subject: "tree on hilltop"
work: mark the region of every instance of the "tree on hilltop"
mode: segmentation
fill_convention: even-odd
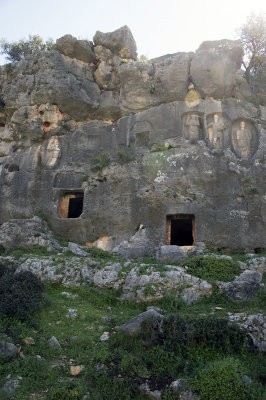
[[[245,52],[244,60],[243,65],[245,69],[245,76],[249,84],[253,78],[265,73],[266,63],[266,20],[264,15],[259,15],[251,14],[247,19],[246,23],[241,27],[239,31],[240,35],[240,39]]]
[[[45,51],[51,49],[54,43],[52,39],[48,39],[46,42],[38,35],[29,35],[28,40],[22,39],[16,42],[9,42],[3,38],[0,42],[0,53],[6,55],[6,59],[12,62],[15,61],[19,61],[26,57],[25,56],[33,53],[39,51]]]

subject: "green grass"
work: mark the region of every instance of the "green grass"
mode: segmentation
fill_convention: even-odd
[[[265,362],[262,354],[250,351],[243,345],[243,334],[227,330],[223,322],[228,313],[244,312],[251,314],[266,312],[266,294],[262,287],[250,301],[233,303],[224,295],[219,294],[215,286],[213,296],[203,298],[189,306],[172,291],[166,294],[162,299],[148,303],[123,302],[119,300],[120,292],[84,286],[67,288],[60,285],[47,284],[45,293],[47,300],[43,308],[34,314],[31,320],[26,323],[15,319],[0,317],[0,338],[5,340],[7,335],[15,344],[20,345],[23,358],[18,356],[12,360],[0,360],[0,387],[4,384],[8,375],[24,377],[21,383],[14,393],[12,400],[32,399],[69,400],[81,399],[89,391],[89,400],[129,399],[143,400],[147,398],[139,392],[138,386],[147,380],[152,388],[162,390],[162,400],[179,398],[169,388],[169,384],[174,380],[185,377],[201,395],[203,399],[215,399],[209,396],[208,385],[213,385],[222,400],[219,390],[223,393],[233,389],[226,373],[227,369],[231,368],[236,376],[239,393],[246,392],[238,378],[245,374],[252,379],[249,397],[242,398],[253,400],[253,391],[257,393],[257,400],[262,400],[266,395],[266,391],[262,384],[265,380],[266,370]],[[153,331],[148,323],[141,337],[128,337],[116,331],[115,327],[138,315],[151,305],[156,305],[165,310],[165,315],[178,314],[174,319],[169,318],[163,335]],[[231,279],[233,273],[239,272],[235,262],[228,263],[220,259],[216,267],[216,258],[208,257],[206,263],[197,262],[198,258],[194,257],[186,261],[190,272],[215,280],[221,277]],[[103,266],[108,261],[118,261],[123,265],[124,261],[107,252],[92,248],[88,252],[97,260],[101,260]],[[149,259],[134,263],[139,266],[139,274],[147,274],[146,263],[153,263],[162,274],[165,270],[163,265]],[[61,345],[61,349],[50,348],[46,340],[55,335]],[[84,369],[77,377],[70,374],[70,365],[84,365]],[[77,310],[77,317],[74,321],[66,316],[70,307]],[[101,342],[100,337],[104,331],[110,332],[111,336],[107,342]],[[25,345],[24,337],[33,337],[35,345]],[[63,291],[78,295],[75,299],[62,296]],[[224,382],[220,389],[215,384],[215,379]],[[245,256],[241,253],[234,255],[234,261]],[[201,377],[201,371],[205,371],[206,385]],[[35,355],[41,355],[42,361],[38,362]],[[216,373],[214,381],[207,378]],[[127,271],[129,267],[123,267],[120,272]],[[151,284],[146,290],[153,291]],[[101,318],[111,316],[111,320]],[[237,398],[233,392],[231,398]]]
[[[28,399],[31,393],[44,393],[47,399],[81,399],[86,392],[90,392],[90,399],[145,399],[136,388],[147,379],[162,389],[175,379],[182,377],[192,378],[197,375],[201,367],[220,360],[224,357],[217,349],[205,343],[176,346],[175,342],[170,340],[170,334],[161,342],[155,342],[147,347],[140,338],[129,338],[120,333],[115,333],[114,327],[127,321],[145,310],[148,304],[141,303],[121,302],[118,298],[119,293],[112,290],[83,287],[68,288],[58,285],[46,285],[46,294],[49,300],[44,310],[35,314],[31,322],[27,324],[11,319],[1,319],[0,328],[2,335],[6,333],[17,344],[21,345],[24,358],[17,358],[9,362],[2,363],[0,369],[0,385],[4,384],[7,374],[23,376],[22,382],[12,399]],[[259,294],[250,302],[234,304],[222,296],[212,296],[190,306],[170,294],[162,300],[152,303],[161,307],[168,312],[177,313],[185,320],[190,319],[208,318],[216,305],[224,309],[216,311],[213,317],[223,317],[229,312],[239,312],[250,310],[254,312],[265,311],[265,303]],[[266,372],[260,354],[248,352],[243,346],[234,353],[234,358],[246,366],[246,372],[258,385]],[[84,365],[86,369],[79,375],[73,378],[70,373],[70,364],[75,365]],[[63,348],[60,350],[49,347],[46,340],[55,335]],[[66,317],[68,308],[75,308],[78,312],[78,319],[72,320]],[[109,331],[112,337],[106,342],[100,342],[99,338],[103,331]],[[35,346],[25,345],[23,339],[29,335],[35,340]],[[61,295],[62,290],[79,295],[74,300]],[[102,320],[102,316],[112,316],[112,322]],[[165,390],[164,398],[173,398],[169,391]],[[40,363],[36,361],[37,353],[44,360]],[[231,349],[226,352],[231,356]]]

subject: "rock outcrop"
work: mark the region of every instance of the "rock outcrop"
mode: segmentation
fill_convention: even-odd
[[[244,248],[252,250],[266,247],[265,236],[266,199],[264,189],[266,107],[249,102],[250,89],[241,72],[242,51],[239,42],[227,40],[203,43],[195,53],[175,53],[144,62],[137,61],[136,44],[128,27],[123,27],[111,33],[96,32],[93,43],[66,35],[59,39],[52,50],[30,55],[20,62],[0,67],[0,225],[12,219],[23,219],[42,212],[54,233],[70,241],[84,243],[99,243],[109,249],[116,249],[120,254],[150,256],[162,245],[191,246],[200,243],[219,248]]]

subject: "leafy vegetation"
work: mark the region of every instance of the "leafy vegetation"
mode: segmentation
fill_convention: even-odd
[[[228,312],[243,312],[256,313],[265,311],[265,293],[262,288],[250,301],[242,303],[233,303],[224,295],[213,294],[191,305],[176,297],[176,293],[170,292],[162,299],[152,303],[165,311],[165,319],[159,330],[150,320],[146,322],[139,337],[129,337],[114,328],[143,312],[150,303],[121,302],[118,298],[119,293],[113,290],[102,290],[98,288],[85,286],[67,288],[60,285],[46,284],[46,295],[48,300],[41,309],[37,307],[31,320],[20,320],[0,314],[0,336],[3,340],[7,336],[22,349],[23,357],[18,356],[10,361],[3,360],[0,369],[0,388],[5,382],[7,376],[22,376],[22,381],[11,397],[15,400],[22,399],[74,400],[81,399],[87,392],[89,400],[129,399],[143,400],[147,398],[137,389],[140,384],[147,382],[152,390],[162,390],[162,400],[179,399],[179,394],[171,391],[170,382],[181,378],[199,394],[201,399],[210,400],[227,398],[249,400],[262,400],[266,393],[263,385],[266,369],[262,354],[251,351],[246,346],[246,334],[236,326],[228,326],[227,317]],[[91,248],[89,253],[98,259],[110,260],[110,253]],[[47,340],[55,335],[61,345],[61,349],[50,347]],[[212,274],[214,280],[219,278],[226,259],[219,258],[220,268],[215,267],[216,275]],[[72,366],[85,366],[81,373],[76,376],[71,376],[70,367]],[[68,308],[77,309],[77,318],[73,320],[67,317]],[[109,341],[100,341],[100,337],[105,330],[111,335]],[[33,346],[24,343],[24,337],[31,337],[36,342]],[[64,291],[77,296],[67,297],[60,294]],[[233,272],[230,267],[225,276]],[[40,361],[35,358],[37,354],[42,357]],[[2,276],[6,276],[6,265]],[[145,268],[142,262],[143,274]]]
[[[203,279],[211,281],[221,280],[222,281],[228,281],[233,280],[235,276],[240,274],[240,268],[237,262],[229,259],[223,258],[219,258],[215,256],[196,256],[187,260],[182,264],[188,267],[188,273]]]
[[[245,71],[245,78],[250,85],[252,90],[252,95],[247,100],[254,102],[256,104],[264,104],[266,100],[265,96],[266,74],[266,20],[263,14],[258,15],[252,14],[248,18],[245,24],[240,29],[240,38],[245,54],[243,64]]]
[[[8,272],[3,275],[0,281],[0,313],[8,317],[15,317],[23,321],[28,319],[40,306],[43,302],[44,298],[43,299],[44,286],[35,275],[28,271],[27,271],[17,273],[13,272]]]
[[[6,54],[6,59],[12,62],[14,61],[18,61],[22,60],[26,56],[35,52],[41,51],[45,51],[50,50],[54,43],[52,39],[47,40],[46,42],[38,35],[29,35],[28,40],[22,39],[16,42],[9,42],[4,39],[1,40],[0,43],[1,54]]]
[[[229,400],[233,399],[246,400],[261,398],[261,388],[254,385],[247,378],[245,382],[245,369],[238,359],[230,357],[212,362],[202,369],[198,371],[197,375],[193,380],[193,387],[200,395],[200,400],[214,400],[218,399]]]
[[[100,152],[92,158],[94,165],[93,169],[97,171],[97,170],[101,170],[105,167],[107,167],[110,163],[110,157],[107,153],[103,152]]]

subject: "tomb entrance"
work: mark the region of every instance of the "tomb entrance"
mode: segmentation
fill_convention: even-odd
[[[192,214],[177,214],[175,215],[168,215],[166,223],[166,245],[189,246],[193,245],[195,242],[195,216]]]
[[[83,207],[84,193],[81,191],[75,191],[71,192],[70,191],[66,192],[63,192],[61,196],[60,201],[59,214],[61,218],[79,218],[83,211]]]

